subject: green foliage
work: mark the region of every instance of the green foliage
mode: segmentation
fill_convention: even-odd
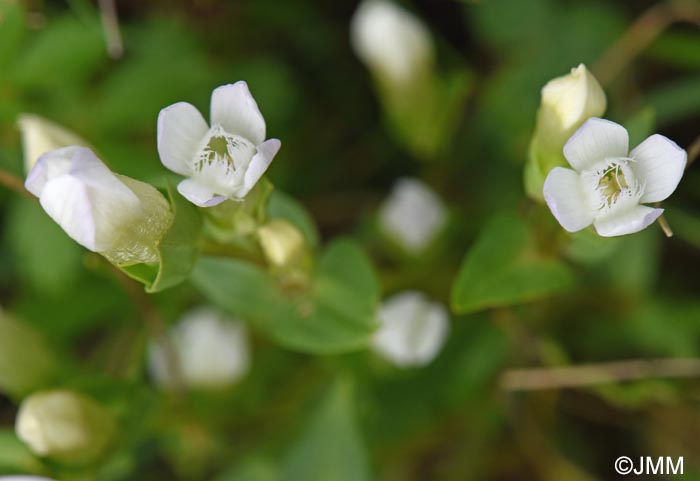
[[[274,190],[270,196],[268,207],[268,213],[271,219],[284,219],[288,221],[298,228],[304,235],[308,243],[312,246],[317,246],[319,242],[319,235],[317,227],[313,219],[310,215],[300,203],[290,196],[278,190]]]
[[[452,305],[457,313],[468,313],[487,308],[506,306],[530,301],[562,292],[573,286],[574,276],[570,269],[558,259],[546,257],[539,252],[533,235],[526,224],[520,217],[508,214],[503,214],[496,217],[487,225],[465,257],[452,290]]]
[[[347,240],[338,240],[327,246],[320,258],[310,286],[302,291],[285,289],[276,279],[259,267],[242,261],[207,257],[201,258],[192,275],[193,282],[211,301],[235,316],[239,316],[257,326],[282,345],[306,352],[321,354],[338,353],[365,347],[375,327],[375,310],[379,295],[378,281],[369,261],[361,249],[354,242]]]

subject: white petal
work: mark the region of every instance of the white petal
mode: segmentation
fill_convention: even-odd
[[[189,164],[193,159],[202,140],[208,130],[206,122],[200,112],[191,104],[184,102],[179,102],[161,110],[158,117],[157,130],[157,147],[163,165],[172,171],[182,175],[191,175]]]
[[[68,173],[71,167],[72,160],[80,148],[77,146],[69,146],[50,151],[40,156],[30,171],[25,182],[25,186],[29,192],[38,197],[40,197],[47,183],[52,179],[61,175]]]
[[[211,207],[219,204],[227,198],[221,195],[218,195],[205,185],[192,179],[186,179],[178,184],[177,189],[181,195],[191,202],[200,207]]]
[[[217,88],[213,91],[211,99],[211,120],[212,126],[221,125],[227,132],[244,137],[257,146],[265,140],[266,125],[263,117],[245,82],[240,81],[233,84],[225,85]]]
[[[664,209],[657,208],[653,208],[646,206],[639,205],[618,214],[611,214],[602,219],[599,219],[594,222],[595,229],[600,236],[609,237],[624,235],[639,232],[650,225],[663,213]]]
[[[268,168],[281,146],[281,142],[277,139],[270,139],[257,146],[257,151],[251,160],[247,168],[243,181],[243,186],[236,194],[237,197],[242,198],[253,188]]]
[[[549,172],[544,184],[543,191],[545,200],[552,213],[565,230],[572,232],[578,231],[590,225],[594,219],[594,213],[587,205],[581,186],[580,178],[578,173],[570,169],[560,167],[556,167]]]
[[[628,153],[628,134],[625,128],[618,124],[607,120],[593,117],[587,120],[572,136],[565,145],[563,151],[566,158],[570,164],[575,170],[580,171],[590,167],[606,158],[613,157],[626,157]]]
[[[672,194],[681,180],[686,164],[687,156],[686,151],[679,147],[676,143],[661,135],[656,134],[649,137],[633,150],[629,156],[635,160],[629,164],[638,180],[645,185],[644,193],[640,199],[641,203],[662,201]]]

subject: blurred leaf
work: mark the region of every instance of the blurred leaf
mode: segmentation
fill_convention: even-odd
[[[328,246],[321,257],[310,288],[303,292],[285,291],[272,276],[259,267],[239,260],[207,257],[200,259],[192,275],[193,282],[211,301],[223,309],[256,325],[278,342],[286,347],[316,354],[344,352],[364,347],[375,327],[375,311],[379,295],[378,282],[367,257],[357,245],[348,240],[338,240]]]
[[[665,215],[674,232],[675,235],[696,247],[700,247],[700,215],[693,215],[686,211],[674,206],[673,206],[665,210]]]
[[[41,468],[41,464],[31,453],[26,445],[18,439],[13,430],[9,429],[0,429],[0,475],[33,472],[38,472]]]
[[[677,122],[700,112],[700,96],[696,93],[700,91],[700,77],[696,76],[692,76],[670,82],[655,90],[646,95],[644,102],[654,109],[657,115],[657,125],[663,125],[674,122]]]
[[[279,481],[279,475],[277,467],[270,460],[259,458],[247,460],[225,471],[220,475],[216,477],[213,481]]]
[[[11,63],[18,55],[25,31],[24,25],[25,21],[24,11],[18,1],[14,0],[4,0],[0,2],[0,69],[7,72]]]
[[[690,31],[668,30],[658,37],[654,44],[644,54],[652,59],[662,61],[672,66],[692,70],[696,70],[700,69],[700,36],[694,31]]]
[[[37,203],[23,199],[19,199],[12,204],[7,226],[8,230],[8,239],[12,252],[16,270],[35,290],[52,294],[58,294],[73,288],[81,272],[81,258],[83,249],[68,236],[43,210]]]
[[[491,219],[465,257],[452,290],[452,306],[457,313],[466,313],[488,308],[515,304],[530,301],[564,291],[573,285],[574,277],[569,268],[559,260],[543,257],[537,252],[533,237],[524,221],[520,217],[509,214],[503,214]]]
[[[196,207],[177,193],[170,184],[167,190],[173,215],[173,221],[168,230],[158,244],[159,265],[143,264],[121,267],[123,271],[146,286],[146,291],[151,293],[160,291],[174,286],[187,279],[196,261],[198,254],[198,242],[202,224],[202,218]]]
[[[17,81],[23,86],[31,88],[51,88],[62,89],[67,86],[74,87],[85,82],[106,61],[106,54],[100,26],[95,17],[93,24],[86,24],[66,15],[55,20],[52,18],[47,27],[38,33],[31,45],[24,51],[17,63],[15,71]]]
[[[630,148],[633,148],[641,143],[641,142],[654,133],[656,124],[655,119],[656,115],[654,109],[650,107],[645,107],[625,121],[623,126],[627,129],[629,136],[629,144]]]
[[[306,429],[293,446],[283,463],[281,481],[368,481],[372,478],[364,444],[356,423],[355,404],[352,383],[342,380],[336,382],[313,414]]]
[[[287,220],[299,229],[304,235],[311,246],[317,246],[319,242],[319,236],[317,227],[313,219],[303,205],[290,196],[278,190],[274,190],[270,196],[268,207],[268,213],[271,219],[279,218]]]

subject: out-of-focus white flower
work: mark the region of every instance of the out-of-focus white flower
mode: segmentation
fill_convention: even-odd
[[[47,152],[71,145],[88,146],[87,142],[72,132],[49,120],[37,115],[24,113],[19,115],[17,121],[22,137],[25,172],[29,173],[37,162],[40,156]]]
[[[156,244],[171,223],[172,215],[167,199],[151,185],[111,172],[88,147],[70,146],[43,154],[28,176],[25,185],[30,192],[38,197],[43,208],[56,223],[73,239],[90,250],[102,254],[116,264],[122,264],[157,261]]]
[[[396,182],[390,195],[379,208],[379,225],[382,230],[409,252],[416,253],[421,251],[429,245],[444,226],[446,221],[446,210],[439,197],[424,183],[418,179],[408,178],[401,178]]]
[[[178,186],[178,191],[191,202],[201,207],[210,207],[218,204],[229,198],[242,200],[263,175],[282,145],[278,139],[265,140],[266,126],[264,119],[245,82],[238,82],[216,88],[211,96],[211,128],[206,122],[200,112],[189,103],[180,102],[160,110],[157,128],[158,150],[162,163],[170,170],[186,177]]]
[[[379,77],[387,77],[390,82],[400,84],[407,83],[432,61],[433,53],[433,46],[429,31],[422,21],[406,10],[387,0],[366,0],[360,4],[353,17],[351,25],[351,40],[353,48],[360,59]]]
[[[540,106],[538,110],[536,126],[529,152],[530,158],[525,171],[525,184],[529,196],[542,201],[542,188],[546,174],[554,167],[566,165],[561,149],[571,136],[588,118],[602,116],[606,108],[606,96],[600,84],[584,65],[580,64],[568,74],[549,81],[542,89]]]
[[[226,317],[217,311],[209,308],[198,308],[186,314],[169,333],[176,361],[184,382],[190,388],[216,388],[231,385],[243,377],[249,371],[250,355],[246,330],[243,323]],[[168,354],[162,344],[151,343],[149,357],[150,371],[156,383],[164,387],[170,387],[175,383],[169,368]]]
[[[442,305],[430,302],[423,294],[415,291],[408,291],[394,295],[384,302],[379,311],[379,318],[380,326],[373,339],[373,347],[376,352],[401,367],[422,366],[431,362],[437,355],[445,342],[449,329],[449,320],[448,313]]]
[[[543,192],[547,205],[564,229],[573,233],[593,224],[598,234],[605,237],[616,236],[638,232],[653,223],[664,210],[639,204],[661,202],[673,193],[681,179],[686,163],[687,153],[666,137],[656,134],[648,138],[628,154],[628,134],[625,128],[613,122],[597,118],[591,118],[570,138],[564,147],[564,155],[573,169],[557,167],[550,171],[544,184]]]
[[[20,406],[15,428],[18,437],[29,446],[32,452],[39,456],[50,457],[59,461],[80,464],[94,461],[104,453],[112,438],[115,428],[114,420],[109,412],[94,400],[76,392],[64,390],[40,391],[25,399]]]

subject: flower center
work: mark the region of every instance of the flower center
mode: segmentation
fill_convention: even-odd
[[[205,137],[199,150],[194,160],[195,172],[201,172],[208,167],[215,166],[229,170],[234,172],[241,167],[245,168],[249,163],[256,150],[254,145],[246,139],[242,137],[228,133],[222,127],[217,125],[211,128]]]
[[[610,203],[614,203],[624,189],[629,189],[629,185],[625,178],[625,175],[623,170],[619,164],[614,164],[604,171],[600,179],[597,189]]]
[[[643,187],[636,178],[632,169],[628,163],[634,161],[629,158],[607,158],[599,162],[590,169],[581,172],[581,179],[591,208],[598,210],[600,214],[605,214],[612,209],[616,210],[625,208],[636,204],[643,192]]]

